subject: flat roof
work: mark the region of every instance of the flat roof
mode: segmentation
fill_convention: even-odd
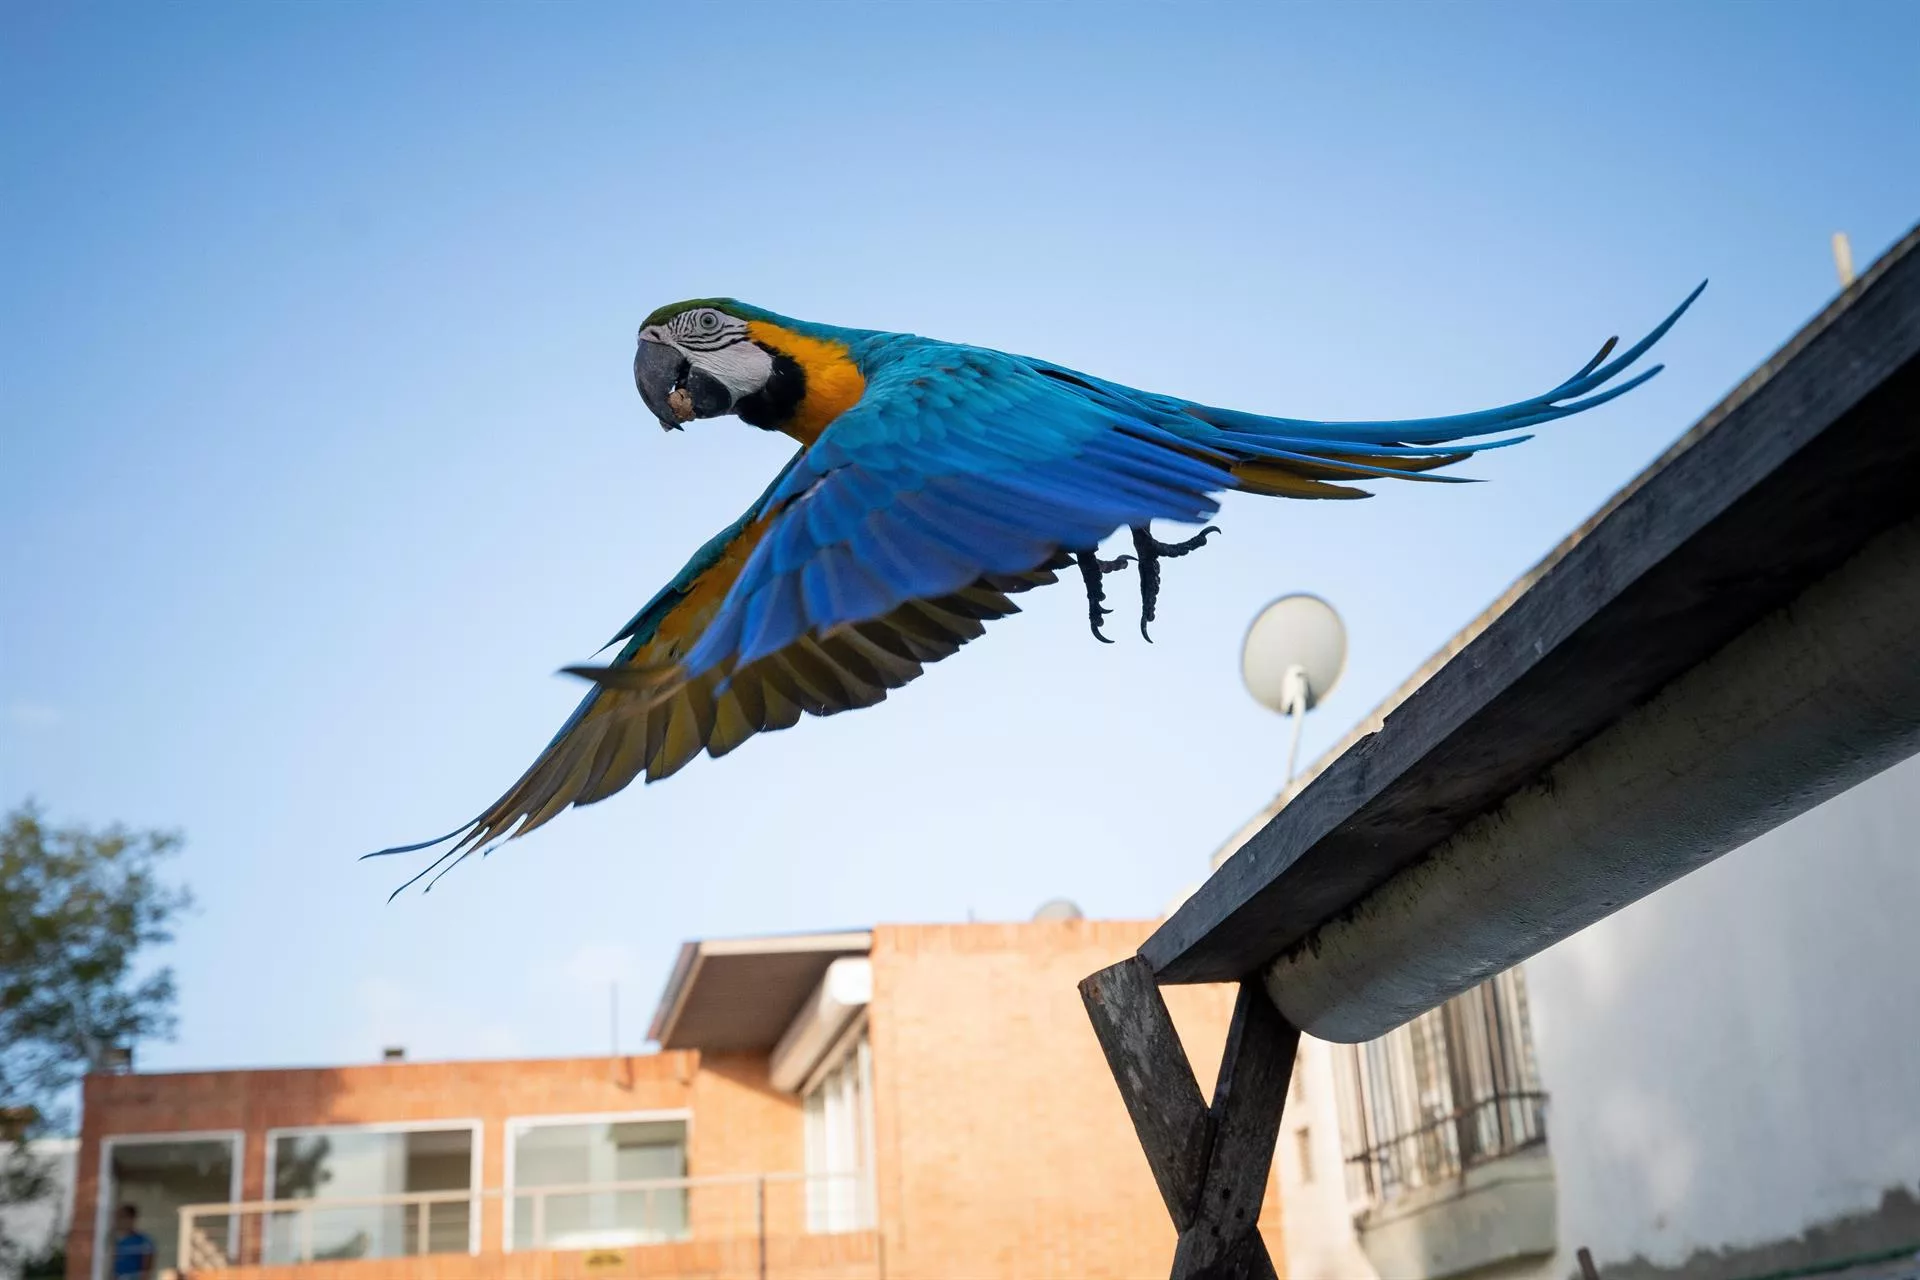
[[[648,1032],[662,1049],[697,1049],[709,1052],[770,1051],[835,959],[868,954],[872,934],[867,929],[701,941],[683,943]]]
[[[1548,774],[1549,770],[1825,579],[1879,536],[1913,521],[1920,506],[1920,227],[1914,230],[1450,644],[1348,739],[1314,776],[1282,796],[1260,824],[1140,948],[1160,982],[1217,982],[1247,978],[1330,922],[1349,919],[1368,896]],[[1540,932],[1534,951],[1558,939]]]

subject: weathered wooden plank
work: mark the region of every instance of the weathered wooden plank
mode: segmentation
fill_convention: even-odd
[[[1916,229],[1829,309],[1709,415],[1606,510],[1555,552],[1522,592],[1458,654],[1394,709],[1379,732],[1355,744],[1217,871],[1140,950],[1162,982],[1224,982],[1252,972],[1520,787],[1845,560],[1869,539],[1912,514],[1920,491],[1920,432],[1912,428],[1920,383],[1920,231]]]
[[[1260,1235],[1255,1231],[1238,1237],[1226,1254],[1203,1271],[1192,1274],[1187,1280],[1278,1280],[1276,1269]]]
[[[1136,955],[1088,977],[1079,984],[1084,1003],[1168,1211],[1177,1230],[1184,1231],[1193,1223],[1212,1131],[1208,1110],[1158,986],[1145,962]]]
[[[1172,1270],[1173,1280],[1272,1277],[1275,1272],[1257,1228],[1300,1035],[1280,1014],[1257,979],[1241,982],[1211,1109],[1212,1132],[1197,1216],[1181,1233]]]

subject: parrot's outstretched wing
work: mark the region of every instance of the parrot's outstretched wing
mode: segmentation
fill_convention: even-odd
[[[703,750],[721,757],[758,732],[791,727],[803,713],[821,716],[873,704],[984,632],[984,623],[1019,611],[1008,597],[1055,580],[1050,566],[1015,574],[984,574],[952,591],[902,604],[888,613],[827,637],[801,637],[781,651],[740,667],[722,690],[719,672],[690,675],[678,660],[702,635],[750,554],[768,529],[767,496],[706,544],[610,643],[625,643],[607,667],[568,669],[593,680],[595,685],[521,778],[474,820],[438,839],[379,851],[369,858],[450,846],[395,894],[437,870],[543,825],[571,805],[588,805],[619,792],[644,772],[650,782],[676,772]]]
[[[863,398],[824,431],[771,492],[765,529],[700,640],[682,660],[693,673],[742,669],[804,638],[887,614],[908,601],[937,597],[990,574],[1019,574],[1059,560],[1064,552],[1090,549],[1118,528],[1145,525],[1156,518],[1199,523],[1217,511],[1216,494],[1236,487],[1225,458],[1130,413],[1093,401],[1080,387],[1004,353],[947,344],[924,344],[873,369]]]

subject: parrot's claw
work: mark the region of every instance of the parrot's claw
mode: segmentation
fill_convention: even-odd
[[[1147,627],[1155,619],[1157,598],[1160,584],[1159,561],[1183,556],[1204,546],[1209,536],[1220,532],[1217,527],[1209,525],[1192,537],[1178,543],[1164,543],[1154,538],[1149,527],[1142,524],[1131,529],[1138,558],[1142,605],[1140,628],[1143,638],[1152,643]]]
[[[1073,559],[1078,564],[1087,594],[1090,626],[1094,637],[1103,643],[1113,642],[1101,632],[1101,619],[1112,611],[1104,607],[1103,578],[1105,574],[1118,571],[1132,562],[1133,557],[1123,555],[1111,560],[1101,560],[1093,550],[1073,552]]]

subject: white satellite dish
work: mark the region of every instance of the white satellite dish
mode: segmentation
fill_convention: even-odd
[[[1297,592],[1274,601],[1259,613],[1249,628],[1243,645],[1242,678],[1250,694],[1261,704],[1294,720],[1287,767],[1287,782],[1294,776],[1303,716],[1332,692],[1343,672],[1346,654],[1346,630],[1337,612],[1325,600],[1313,595]]]

